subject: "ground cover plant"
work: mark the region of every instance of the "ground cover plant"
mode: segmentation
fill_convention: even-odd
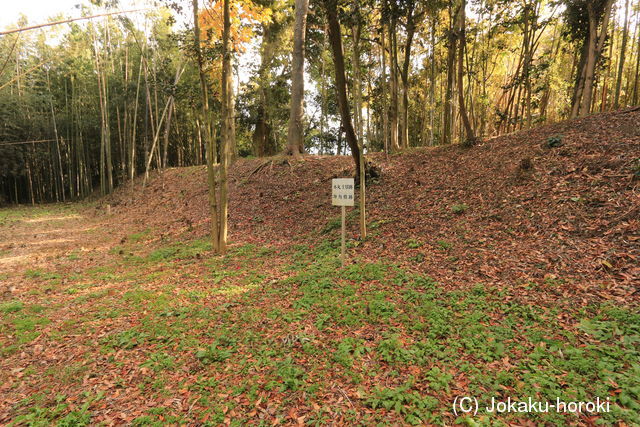
[[[347,214],[348,262],[342,266],[337,209],[329,206],[330,180],[349,168],[349,158],[312,156],[264,167],[262,159],[240,160],[232,166],[230,178],[229,246],[225,255],[216,254],[210,242],[205,168],[172,169],[151,177],[143,191],[139,180],[109,196],[83,202],[0,209],[0,423],[11,425],[222,425],[410,425],[635,425],[640,423],[640,318],[638,302],[638,220],[633,214],[638,198],[634,166],[638,144],[619,129],[638,120],[638,112],[602,115],[505,137],[470,148],[444,147],[373,159],[383,165],[381,178],[369,186],[368,238],[358,239],[358,210]],[[586,402],[606,399],[610,410],[576,414],[553,411],[491,412],[485,408],[510,399],[546,402]],[[464,413],[453,404],[466,396],[478,399],[479,412]],[[562,133],[562,147],[546,147],[546,139]],[[531,158],[536,167],[525,172],[519,167],[522,158]],[[587,135],[601,138],[602,146],[594,147]],[[454,158],[467,166],[456,172]]]
[[[577,307],[571,298],[537,298],[561,286],[562,278],[500,287],[480,282],[461,287],[446,286],[427,275],[408,271],[393,260],[354,259],[347,267],[340,267],[338,242],[324,236],[316,243],[280,248],[250,244],[233,246],[226,257],[215,256],[200,240],[162,242],[151,231],[142,238],[126,238],[95,267],[78,269],[76,260],[58,254],[54,270],[28,268],[21,279],[26,287],[17,297],[2,301],[0,327],[2,354],[2,420],[18,425],[80,425],[127,422],[136,425],[177,423],[228,424],[294,423],[322,425],[332,421],[347,424],[488,424],[518,422],[526,418],[537,423],[622,422],[630,425],[640,422],[638,401],[640,388],[640,314],[632,308],[604,301]],[[454,415],[451,405],[456,396],[471,395],[488,405],[492,398],[531,396],[539,400],[587,401],[596,396],[611,399],[611,413],[581,416],[551,413]]]

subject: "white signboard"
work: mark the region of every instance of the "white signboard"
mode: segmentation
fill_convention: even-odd
[[[354,178],[338,178],[336,179],[332,179],[332,205],[339,206],[354,206]]]

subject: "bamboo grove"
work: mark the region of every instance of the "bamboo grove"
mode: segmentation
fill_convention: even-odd
[[[238,156],[268,156],[280,153],[353,154],[456,143],[473,144],[476,140],[551,122],[640,104],[640,3],[636,0],[479,0],[475,1],[413,0],[234,0],[202,3],[180,0],[130,14],[118,14],[0,36],[0,203],[31,203],[80,199],[96,191],[105,194],[139,175],[168,167],[209,164],[211,171]],[[116,10],[94,5],[84,5],[86,15]],[[223,13],[229,13],[228,41],[223,40]],[[22,18],[14,28],[32,25]]]

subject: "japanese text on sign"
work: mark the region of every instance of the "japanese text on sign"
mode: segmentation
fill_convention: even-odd
[[[354,178],[338,178],[336,179],[332,179],[332,205],[339,206],[354,206]]]

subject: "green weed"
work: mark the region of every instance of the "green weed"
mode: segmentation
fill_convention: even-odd
[[[224,336],[216,340],[206,348],[197,350],[195,357],[204,364],[219,362],[222,362],[230,358],[235,352],[235,340]]]
[[[147,256],[146,260],[150,262],[163,262],[181,259],[195,258],[211,250],[211,242],[207,239],[200,239],[184,244],[178,243],[168,246],[159,248],[153,251]]]
[[[32,279],[37,279],[51,281],[57,280],[61,278],[59,274],[51,272],[47,272],[43,270],[35,269],[27,269],[24,274],[25,278]]]
[[[127,237],[127,240],[132,243],[137,243],[141,241],[149,236],[151,232],[151,228],[146,228],[146,229],[140,232],[131,234]]]
[[[12,313],[17,312],[23,309],[24,305],[21,301],[17,300],[11,300],[13,301],[8,301],[0,303],[0,313]]]
[[[434,421],[431,411],[437,407],[440,403],[435,398],[428,396],[422,396],[416,390],[411,390],[412,386],[412,381],[410,381],[397,388],[385,388],[379,387],[375,388],[368,398],[365,399],[365,404],[373,409],[383,408],[387,410],[392,410],[404,417],[405,422],[415,425],[429,423]]]
[[[447,251],[453,248],[453,244],[449,242],[442,240],[438,240],[436,243],[440,249]]]
[[[172,370],[175,366],[175,358],[172,356],[164,352],[158,352],[150,354],[149,359],[141,364],[141,366],[149,368],[155,372],[159,372],[165,370]]]
[[[360,358],[368,349],[365,345],[365,341],[361,339],[357,339],[349,337],[340,341],[334,354],[333,355],[333,360],[347,368],[352,367],[354,360]]]
[[[417,240],[413,238],[411,238],[406,240],[407,247],[408,247],[411,249],[416,249],[422,246],[422,243]]]
[[[469,207],[465,204],[463,203],[461,204],[455,204],[451,206],[451,210],[454,214],[458,214],[458,215],[462,214],[467,211]]]

